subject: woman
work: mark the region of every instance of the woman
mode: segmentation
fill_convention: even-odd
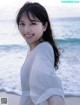
[[[58,69],[59,56],[60,56],[57,46],[56,46],[54,38],[52,36],[52,32],[48,15],[46,10],[41,4],[37,3],[31,3],[27,2],[21,8],[17,16],[17,19],[16,19],[19,30],[21,34],[26,41],[30,48],[28,52],[27,57],[21,69],[21,80],[22,94],[20,102],[20,105],[64,105],[64,95],[61,82],[59,78],[56,76],[55,71],[57,69]]]

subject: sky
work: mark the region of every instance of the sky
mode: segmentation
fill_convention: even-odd
[[[19,9],[26,1],[37,2],[41,3],[46,9],[47,10],[50,17],[51,18],[66,17],[80,17],[80,3],[64,3],[60,2],[63,0],[0,0],[0,12],[1,16],[0,14],[0,20],[3,19],[15,19],[16,16]]]

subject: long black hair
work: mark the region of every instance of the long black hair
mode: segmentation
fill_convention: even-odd
[[[37,17],[42,23],[44,25],[45,25],[47,21],[48,25],[46,31],[44,32],[42,38],[43,36],[43,40],[49,42],[51,44],[54,51],[54,59],[55,57],[54,66],[57,70],[58,68],[58,66],[60,55],[59,49],[58,49],[54,39],[52,33],[51,27],[48,15],[46,9],[40,4],[35,2],[35,3],[26,2],[19,11],[16,19],[17,24],[19,27],[19,22],[24,12],[28,17],[30,19],[29,13],[30,15],[30,12],[33,17]]]

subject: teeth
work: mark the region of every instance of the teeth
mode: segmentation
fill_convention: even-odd
[[[32,35],[27,35],[26,37],[28,38],[34,36]]]

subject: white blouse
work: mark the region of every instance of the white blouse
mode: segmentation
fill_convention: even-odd
[[[54,54],[52,46],[47,42],[43,42],[38,45],[30,52],[21,69],[21,81],[22,93],[20,101],[20,105],[48,105],[47,99],[51,97],[52,96],[58,95],[59,96],[63,98],[64,100],[64,94],[61,81],[59,77],[57,77],[55,73],[54,62]]]

